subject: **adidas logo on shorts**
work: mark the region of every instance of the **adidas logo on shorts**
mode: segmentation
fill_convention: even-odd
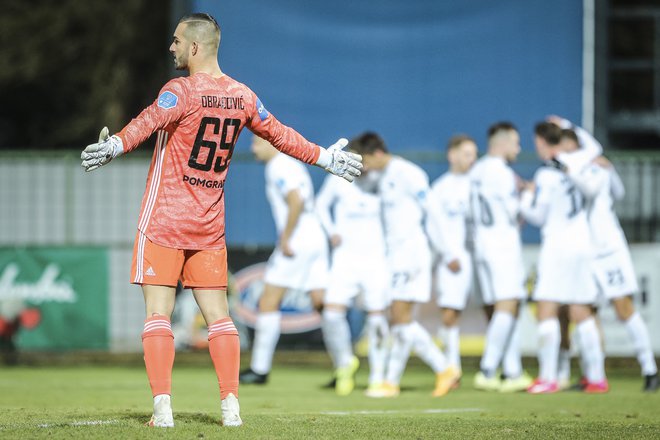
[[[145,275],[150,276],[156,276],[156,275],[152,267],[151,266],[146,270]]]

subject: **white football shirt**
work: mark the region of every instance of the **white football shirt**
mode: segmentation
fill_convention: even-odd
[[[553,243],[570,244],[569,248],[589,243],[589,229],[585,207],[585,201],[582,193],[566,174],[555,168],[544,166],[536,171],[534,178],[536,187],[535,192],[523,191],[520,208],[524,218],[532,224],[540,227],[544,244]]]
[[[474,233],[475,249],[478,254],[494,256],[503,249],[521,253],[521,243],[518,218],[519,214],[519,195],[517,189],[515,174],[503,158],[487,155],[477,161],[470,171],[469,176],[471,185],[470,196],[470,206],[474,227]]]
[[[418,166],[407,160],[393,155],[378,181],[378,190],[382,203],[382,213],[385,238],[388,252],[398,249],[413,249],[417,246],[429,246],[424,225],[428,203],[429,185],[429,179],[425,172]]]
[[[304,164],[284,154],[280,153],[267,162],[265,168],[266,194],[270,204],[278,235],[284,230],[288,215],[288,206],[286,200],[287,195],[294,190],[298,190],[300,195],[304,202],[304,208],[294,231],[294,235],[309,234],[316,236],[322,236],[323,232],[314,210],[314,191],[312,181]]]
[[[434,181],[431,187],[430,202],[434,204],[439,208],[436,212],[438,216],[436,220],[437,230],[433,230],[433,234],[439,234],[439,238],[432,241],[441,245],[438,251],[442,254],[444,261],[449,262],[466,252],[467,230],[467,220],[469,211],[470,195],[470,179],[468,174],[459,174],[447,172]]]
[[[341,248],[351,253],[358,254],[384,254],[385,249],[381,218],[381,203],[378,196],[361,190],[357,186],[333,175],[328,175],[316,197],[316,210],[320,220],[329,237],[337,233],[341,238]]]
[[[623,196],[623,187],[614,167],[606,168],[592,163],[579,173],[570,175],[572,179],[585,195],[587,199],[587,214],[593,242],[596,249],[597,255],[607,254],[627,247],[627,242],[625,236],[613,207],[615,198],[617,199]]]

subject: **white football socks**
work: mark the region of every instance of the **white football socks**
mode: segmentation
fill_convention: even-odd
[[[633,343],[642,372],[642,375],[653,375],[658,373],[657,367],[652,349],[647,326],[639,312],[635,312],[625,323],[625,326]]]
[[[412,348],[415,352],[435,373],[439,373],[443,371],[447,368],[447,362],[445,356],[435,344],[428,331],[416,321],[414,321],[408,325],[405,331],[411,333],[412,344]]]
[[[389,327],[385,316],[381,314],[369,314],[366,321],[368,340],[369,378],[369,384],[378,384],[384,382],[385,368],[387,360],[389,336]]]
[[[389,352],[389,357],[387,366],[386,381],[395,385],[399,385],[401,377],[405,368],[410,355],[411,347],[413,342],[410,333],[406,330],[410,324],[397,324],[392,326],[391,330],[392,338],[392,345]]]
[[[567,382],[570,380],[571,372],[571,357],[570,350],[560,348],[559,354],[558,365],[558,380],[561,382]]]
[[[588,381],[595,383],[605,381],[604,360],[604,356],[600,334],[596,323],[595,318],[591,317],[577,323],[575,332],[579,333],[580,349],[583,353],[586,364],[585,375]]]
[[[452,326],[450,327],[444,327],[441,329],[442,339],[444,343],[446,357],[449,364],[456,366],[459,370],[462,370],[460,353],[460,330],[459,326]]]
[[[255,335],[252,349],[251,370],[258,374],[268,374],[272,367],[272,360],[275,349],[280,336],[280,331],[281,313],[279,312],[273,312],[259,313],[255,327]]]
[[[480,369],[491,377],[495,372],[502,359],[504,351],[508,342],[515,320],[513,315],[507,312],[495,311],[489,324],[486,335],[485,348],[480,364]]]
[[[334,309],[324,309],[322,313],[322,328],[324,343],[332,359],[335,369],[345,367],[349,365],[353,356],[350,329],[347,319],[346,311],[341,311]]]
[[[521,376],[523,372],[520,348],[520,341],[519,320],[514,317],[514,321],[511,332],[503,357],[502,364],[502,371],[505,377],[512,379],[515,379]]]
[[[541,321],[538,325],[539,349],[538,353],[539,369],[539,378],[544,381],[553,382],[557,382],[557,367],[561,336],[559,320],[556,318],[552,318]]]

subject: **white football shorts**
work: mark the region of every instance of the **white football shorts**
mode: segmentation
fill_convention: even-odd
[[[597,292],[592,277],[592,268],[593,254],[589,248],[565,245],[541,245],[537,267],[537,280],[533,295],[533,300],[554,302],[562,304],[594,304]]]
[[[268,261],[264,276],[264,282],[275,286],[286,287],[290,289],[300,289],[306,291],[327,288],[328,278],[328,246],[324,236],[312,239],[308,236],[301,239],[294,235],[290,245],[295,255],[291,257],[284,256],[279,248],[275,248]]]
[[[610,253],[596,257],[593,262],[593,272],[597,285],[599,293],[609,300],[630,295],[639,291],[639,288],[630,252],[627,248],[621,248]]]
[[[475,258],[475,268],[482,298],[484,305],[493,305],[497,302],[507,300],[521,300],[525,298],[524,280],[525,281],[523,261],[520,252],[501,252],[495,255],[490,256],[480,255]]]
[[[354,298],[359,297],[358,306],[369,312],[374,311],[381,311],[387,308],[389,304],[388,294],[389,290],[389,273],[384,255],[372,254],[345,249],[340,246],[333,253],[327,292],[324,299],[325,304],[337,304],[349,306]]]
[[[435,270],[435,286],[437,305],[442,308],[448,308],[456,310],[464,310],[473,284],[473,266],[472,259],[468,252],[466,252],[458,256],[461,269],[457,274],[448,269],[445,261],[441,261],[437,266]]]
[[[431,252],[428,246],[407,246],[392,250],[391,248],[388,253],[387,259],[390,275],[390,280],[391,300],[425,303],[429,301],[431,297],[431,291],[432,259]]]

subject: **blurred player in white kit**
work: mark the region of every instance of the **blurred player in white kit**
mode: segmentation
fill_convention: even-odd
[[[578,187],[587,199],[587,213],[595,254],[592,266],[594,278],[600,294],[613,304],[618,318],[625,326],[637,355],[644,381],[643,390],[649,392],[655,391],[660,387],[657,368],[651,345],[648,329],[640,313],[636,311],[631,296],[639,290],[636,276],[627,242],[613,206],[615,201],[624,197],[625,189],[621,180],[613,165],[606,158],[600,156],[585,164],[572,160],[575,155],[571,154],[559,158],[569,177]],[[561,139],[562,149],[568,152],[589,150],[590,145],[599,143],[591,134],[565,120],[557,120],[563,128]],[[594,155],[600,150],[596,149]]]
[[[520,151],[520,136],[515,126],[508,122],[499,122],[490,126],[488,132],[488,153],[477,161],[470,171],[471,191],[471,209],[474,228],[475,267],[484,304],[491,314],[486,335],[485,349],[480,364],[480,370],[473,379],[475,388],[486,391],[512,392],[526,390],[532,379],[523,372],[519,344],[518,318],[520,303],[525,298],[522,252],[519,218],[519,179],[508,164],[515,161]],[[504,381],[496,373],[501,363]]]
[[[462,312],[465,308],[472,286],[473,268],[471,255],[467,248],[468,222],[470,195],[470,182],[468,171],[477,159],[477,145],[471,137],[461,134],[451,137],[447,146],[447,159],[449,163],[449,170],[434,181],[431,187],[430,202],[437,205],[439,217],[433,221],[439,231],[429,230],[433,234],[438,233],[439,237],[433,242],[438,242],[441,247],[438,251],[440,255],[440,260],[435,269],[437,303],[440,308],[442,321],[441,336],[445,346],[445,352],[449,363],[461,370],[459,321]]]
[[[241,383],[250,384],[265,384],[272,366],[272,359],[280,334],[281,313],[280,306],[287,289],[299,289],[309,292],[315,307],[320,310],[327,283],[328,271],[328,247],[325,234],[314,211],[314,190],[310,176],[304,165],[279,152],[267,141],[255,136],[252,143],[252,150],[257,160],[265,162],[266,192],[272,211],[279,239],[277,246],[269,259],[264,277],[264,291],[259,301],[259,312],[256,324],[250,368],[241,372],[239,378]]]
[[[437,397],[445,395],[461,376],[457,367],[449,364],[425,328],[415,321],[415,304],[429,302],[431,293],[431,251],[425,229],[424,219],[434,207],[428,200],[429,182],[426,173],[416,165],[402,158],[390,154],[382,138],[375,133],[367,132],[350,141],[349,149],[363,156],[364,178],[377,180],[377,189],[382,205],[382,214],[391,284],[391,332],[393,341],[391,346],[384,384],[369,396],[376,397],[394,397],[399,395],[401,378],[412,349],[436,374],[436,383],[433,395]]]
[[[521,200],[521,211],[526,220],[542,229],[542,241],[538,263],[538,276],[533,296],[537,303],[539,348],[538,347],[539,376],[528,389],[528,393],[537,394],[553,393],[559,391],[558,376],[558,364],[560,345],[560,326],[558,318],[558,310],[561,304],[569,304],[569,313],[571,321],[575,322],[581,352],[587,368],[585,373],[588,381],[585,391],[591,393],[601,393],[609,390],[604,370],[604,358],[600,334],[591,307],[596,298],[596,290],[591,278],[591,266],[593,251],[583,195],[567,175],[552,164],[562,150],[560,145],[561,128],[553,122],[544,121],[535,125],[535,143],[538,155],[546,164],[535,173],[534,180],[523,192]]]
[[[356,182],[350,183],[340,179],[326,179],[316,198],[316,210],[330,241],[332,253],[329,285],[324,299],[323,318],[323,336],[335,369],[335,390],[338,395],[349,395],[355,386],[354,376],[360,362],[353,353],[350,330],[347,319],[347,310],[356,296],[360,295],[362,308],[367,311],[366,329],[368,337],[369,379],[368,395],[383,384],[389,328],[385,312],[388,305],[387,292],[389,279],[385,258],[385,245],[382,227],[380,199],[374,193],[362,190]]]

